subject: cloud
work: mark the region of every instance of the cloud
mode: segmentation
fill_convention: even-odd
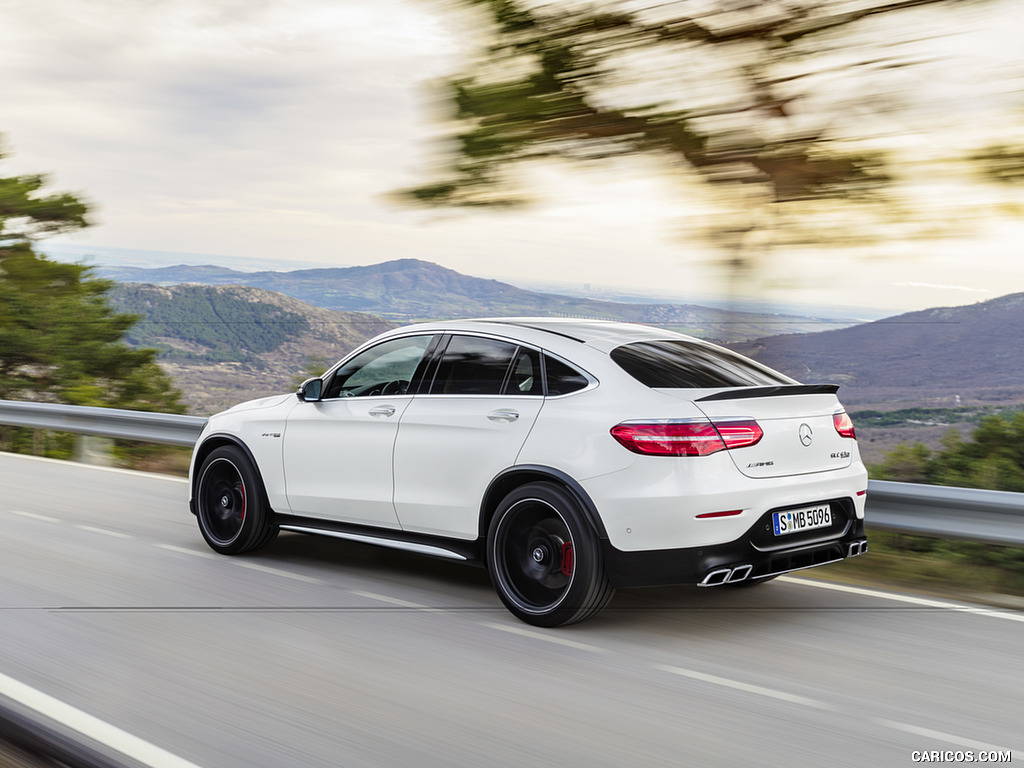
[[[419,143],[421,83],[452,69],[458,49],[444,23],[445,15],[427,3],[392,0],[359,3],[330,0],[177,0],[168,3],[131,0],[35,0],[0,4],[0,70],[5,73],[5,114],[0,128],[14,151],[6,171],[21,172],[54,169],[55,186],[81,191],[98,205],[101,229],[91,234],[123,246],[180,247],[151,240],[178,237],[184,210],[192,227],[234,227],[239,251],[248,215],[260,229],[273,225],[266,215],[300,211],[363,220],[369,215],[384,215],[380,194],[408,182],[409,168],[426,148]],[[302,232],[288,214],[279,218],[282,231]],[[148,229],[151,243],[129,242]],[[222,244],[232,239],[221,231],[210,239]],[[174,212],[163,227],[160,211]],[[197,228],[187,240],[201,239]]]
[[[474,274],[636,286],[709,287],[704,245],[673,236],[675,217],[692,210],[699,189],[669,189],[645,168],[632,177],[617,166],[601,165],[599,180],[558,165],[537,178],[545,203],[520,214],[436,215],[390,206],[383,193],[423,182],[432,158],[428,137],[439,132],[428,111],[429,83],[457,69],[474,39],[457,3],[433,0],[0,0],[0,71],[4,76],[2,132],[12,153],[0,173],[51,172],[53,190],[77,191],[96,204],[97,226],[73,237],[107,247],[359,264],[414,255]],[[967,265],[957,252],[942,264],[943,245],[930,249],[928,266],[891,260],[870,272],[862,261],[847,269],[848,279],[869,286],[853,299],[846,287],[834,289],[841,302],[871,301],[879,286],[925,274],[935,283],[897,283],[891,291],[915,303],[929,301],[925,288],[994,293],[963,282],[1021,291],[1019,271],[1006,269],[1020,248],[993,243]],[[815,283],[813,302],[824,301],[834,283],[834,270]],[[799,254],[779,255],[778,269],[796,271]],[[1019,227],[1001,240],[1019,243]],[[1010,24],[1000,39],[1017,41]],[[1008,46],[992,49],[1015,60]],[[887,308],[903,301],[884,296]],[[678,74],[664,66],[667,81]]]

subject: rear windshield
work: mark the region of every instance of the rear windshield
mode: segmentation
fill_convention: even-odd
[[[707,388],[791,384],[795,381],[752,360],[722,348],[681,340],[667,340],[630,343],[614,349],[610,356],[624,371],[643,384],[652,388]]]

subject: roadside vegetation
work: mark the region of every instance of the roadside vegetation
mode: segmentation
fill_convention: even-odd
[[[864,582],[916,587],[945,594],[996,594],[1024,596],[1024,549],[961,541],[954,541],[915,535],[873,531],[869,530],[870,550],[868,556],[851,560],[828,569],[832,577],[847,577]],[[968,440],[952,429],[943,438],[941,450],[932,450],[920,443],[900,445],[887,453],[882,461],[868,468],[873,479],[1020,492],[1024,492],[1024,412],[1016,411],[997,415],[981,415]],[[966,409],[913,409],[919,416],[934,417],[933,411],[962,411]]]
[[[1019,406],[993,406],[969,406],[930,408],[917,407],[892,410],[865,410],[851,411],[850,415],[858,426],[875,427],[918,426],[949,426],[953,424],[966,423],[978,424],[985,416],[1000,415],[1008,415],[1020,410]]]
[[[38,252],[34,246],[38,239],[88,227],[89,205],[73,195],[43,193],[47,180],[43,175],[0,176],[0,399],[183,413],[185,408],[173,383],[156,362],[157,350],[132,348],[123,338],[140,316],[116,312],[106,300],[112,283],[94,278],[86,265],[55,263]],[[76,436],[0,425],[0,449],[60,458],[69,458],[75,451]],[[151,461],[155,448],[118,447],[116,455],[122,463],[131,465],[138,456]],[[0,161],[5,156],[0,145]]]

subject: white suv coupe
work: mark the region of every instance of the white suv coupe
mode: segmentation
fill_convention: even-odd
[[[307,380],[297,392],[244,403],[210,418],[196,446],[190,471],[190,506],[211,549],[228,555],[249,552],[270,542],[280,530],[326,535],[484,564],[504,605],[525,623],[556,627],[590,618],[607,604],[615,587],[690,584],[710,586],[759,584],[779,574],[841,560],[867,551],[863,522],[867,481],[850,419],[836,398],[837,385],[804,385],[734,352],[697,339],[645,326],[596,321],[515,318],[430,323],[404,327],[371,339],[319,378]]]

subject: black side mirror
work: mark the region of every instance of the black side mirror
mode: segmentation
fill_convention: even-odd
[[[309,402],[315,402],[320,400],[322,396],[323,380],[319,378],[311,378],[302,383],[295,394],[300,401]]]

